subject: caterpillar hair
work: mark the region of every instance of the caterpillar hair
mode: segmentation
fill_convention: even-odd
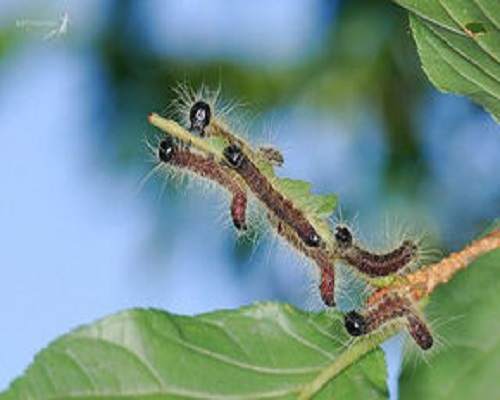
[[[239,176],[229,168],[209,157],[205,157],[199,154],[193,152],[188,148],[184,146],[180,146],[175,143],[172,136],[168,135],[160,142],[158,149],[158,158],[163,163],[172,165],[178,168],[190,171],[199,176],[215,182],[232,194],[231,210],[231,214],[234,226],[239,230],[246,230],[246,217],[247,195],[243,184],[240,180]]]
[[[295,207],[292,202],[284,197],[280,192],[276,190],[255,164],[246,155],[239,146],[232,144],[224,149],[223,154],[229,165],[235,169],[258,199],[281,220],[293,229],[307,246],[318,247],[323,244],[321,239],[315,229],[305,216],[302,211]]]
[[[391,275],[403,269],[418,259],[418,248],[416,244],[409,240],[404,240],[399,247],[387,253],[381,254],[369,252],[355,244],[351,233],[347,227],[343,226],[338,226],[335,230],[334,234],[337,252],[340,260],[353,267],[360,272],[371,277],[379,277]]]
[[[186,84],[179,84],[174,90],[176,97],[169,107],[170,111],[170,116],[181,121],[184,126],[189,128],[191,133],[202,137],[209,136],[206,130],[209,124],[217,118],[216,114],[220,116],[228,113],[235,106],[232,104],[222,104],[220,97],[220,90],[211,91],[205,86],[201,86],[197,91]]]
[[[434,341],[431,332],[425,323],[419,316],[417,312],[408,298],[396,293],[388,293],[380,298],[380,300],[360,312],[356,311],[351,311],[345,315],[344,325],[348,333],[353,336],[359,336],[368,334],[377,330],[384,325],[397,319],[404,318],[408,332],[420,348],[427,350],[431,348]]]

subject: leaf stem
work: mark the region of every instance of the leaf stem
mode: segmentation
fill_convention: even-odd
[[[419,300],[419,298],[430,295],[436,287],[447,282],[459,271],[465,268],[476,259],[480,256],[495,249],[500,248],[500,229],[495,229],[489,234],[474,241],[463,249],[450,255],[439,262],[408,275],[406,278],[410,286],[418,290],[420,297],[416,298],[413,296],[415,300]]]
[[[299,400],[308,400],[313,398],[329,381],[333,379],[341,372],[373,350],[388,339],[397,333],[402,329],[403,325],[401,321],[395,321],[385,327],[380,331],[356,339],[354,343],[349,351],[345,351],[327,367],[313,380],[302,387],[298,397]]]
[[[155,113],[151,113],[148,118],[149,122],[161,130],[179,139],[183,142],[190,145],[207,154],[215,157],[218,161],[222,160],[222,154],[213,147],[206,141],[190,133],[176,122],[162,117]]]

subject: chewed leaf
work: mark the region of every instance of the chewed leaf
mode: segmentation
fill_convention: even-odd
[[[312,185],[308,182],[286,178],[280,178],[277,183],[283,194],[296,199],[299,200],[303,197],[306,197],[310,195]]]
[[[438,89],[466,95],[489,110],[496,120],[500,120],[500,12],[498,0],[483,0],[479,1],[459,0],[420,1],[408,0],[394,0],[409,11],[412,31],[415,38],[424,69],[429,78]]]
[[[334,194],[327,195],[312,195],[313,199],[309,203],[307,206],[309,212],[313,213],[316,217],[321,218],[328,218],[334,211],[337,205],[338,197]]]
[[[273,180],[277,179],[277,177],[274,171],[274,167],[270,164],[266,162],[262,161],[257,161],[257,165],[259,169],[269,180]]]
[[[343,346],[348,339],[339,316],[306,313],[286,305],[266,303],[231,311],[221,311],[194,317],[179,316],[156,310],[130,310],[108,317],[63,336],[42,351],[22,377],[13,382],[8,390],[0,395],[0,400],[47,399],[164,399],[288,399],[296,398],[303,386],[315,378],[344,351],[351,351]],[[378,348],[348,368],[341,369],[315,398],[322,399],[334,398],[338,400],[358,398],[387,399],[385,366],[383,352]]]
[[[286,195],[290,199],[301,209],[305,211],[310,216],[318,220],[328,218],[335,210],[337,203],[337,197],[335,194],[323,195],[316,195],[311,193],[311,184],[308,182],[298,180],[294,180],[286,178],[276,178],[275,183],[282,193]]]
[[[312,186],[309,182],[287,178],[279,178],[274,172],[273,166],[264,162],[259,162],[258,166],[260,170],[286,198],[292,201],[295,205],[317,221],[327,218],[334,212],[337,205],[338,198],[335,194],[323,195],[316,195],[311,192]]]

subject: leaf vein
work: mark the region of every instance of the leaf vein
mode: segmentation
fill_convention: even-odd
[[[476,40],[472,37],[469,36],[470,40],[472,40],[477,45],[490,57],[494,60],[498,62],[499,61],[495,54],[490,52],[490,49],[484,46],[481,41]],[[459,20],[455,18],[455,16],[447,6],[441,1],[440,1],[443,7],[446,11],[449,16],[458,24],[456,25],[462,26]]]
[[[440,55],[443,62],[444,62],[459,75],[469,82],[485,92],[486,92],[496,99],[500,99],[500,95],[491,90],[475,80],[455,66],[452,62],[450,62],[442,51],[430,40],[424,37],[424,40]],[[447,48],[451,50],[463,58],[463,56],[459,53],[452,47],[449,46],[448,43],[434,34],[438,40],[441,40],[445,44]]]
[[[500,24],[497,23],[495,18],[493,18],[481,3],[476,0],[473,0],[474,3],[483,14],[486,18],[489,21],[494,25],[496,29],[500,29]]]
[[[321,367],[286,368],[272,368],[259,365],[254,365],[246,363],[216,352],[194,345],[184,340],[180,340],[166,335],[164,333],[153,328],[155,332],[166,340],[186,348],[196,353],[204,355],[225,363],[239,368],[261,373],[281,375],[290,374],[305,374],[319,371]]]
[[[278,319],[278,325],[282,328],[283,332],[304,346],[309,348],[324,356],[328,361],[332,361],[335,358],[330,352],[326,351],[313,343],[305,339],[288,328],[286,324],[285,325],[281,319]]]
[[[478,70],[486,75],[496,83],[500,84],[500,76],[496,76],[488,70],[483,67],[472,57],[458,47],[454,45],[448,40],[443,36],[438,33],[435,29],[429,26],[428,28],[441,40],[451,49],[457,54],[461,56],[465,60],[476,67]],[[487,53],[488,57],[492,58],[489,53]],[[481,47],[482,51],[484,49]],[[493,59],[494,61],[498,60]]]

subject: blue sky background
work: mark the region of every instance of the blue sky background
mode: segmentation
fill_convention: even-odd
[[[230,227],[223,197],[216,193],[207,196],[202,190],[170,193],[171,185],[162,193],[160,182],[153,180],[140,189],[140,181],[150,167],[145,148],[136,149],[131,161],[117,173],[106,161],[118,157],[107,135],[122,135],[121,131],[110,132],[109,115],[120,118],[120,110],[109,93],[110,77],[93,45],[110,19],[111,1],[46,1],[44,7],[36,2],[11,0],[0,3],[0,27],[4,33],[13,27],[19,42],[0,57],[0,156],[3,166],[0,172],[0,390],[21,373],[36,353],[54,339],[77,326],[123,309],[133,307],[158,307],[175,313],[192,314],[268,300],[290,301],[300,306],[312,305],[308,269],[283,246],[265,236],[256,250],[237,258],[234,230]],[[368,106],[351,122],[337,111],[325,112],[299,102],[280,105],[255,117],[255,125],[265,128],[263,138],[284,149],[286,160],[282,175],[311,181],[319,193],[338,192],[348,220],[357,214],[360,230],[376,240],[386,216],[418,224],[449,249],[456,249],[483,229],[489,220],[499,215],[500,129],[487,114],[463,98],[441,94],[429,87],[416,114],[419,140],[430,172],[415,201],[409,203],[404,195],[385,193],[380,182],[387,146],[380,117]],[[131,40],[144,41],[153,53],[198,63],[215,58],[258,70],[271,63],[277,69],[321,52],[325,41],[326,23],[334,23],[335,7],[320,1],[232,2],[214,1],[209,4],[193,0],[181,2],[133,2],[134,14],[128,30]],[[43,39],[46,29],[15,30],[16,19],[55,20],[66,10],[71,18],[68,33],[49,41]],[[154,132],[143,114],[132,126],[139,138]],[[167,220],[161,230],[154,227],[158,217]],[[150,111],[163,107],[151,100]],[[161,12],[166,3],[170,12]],[[397,364],[395,352],[390,358]]]

